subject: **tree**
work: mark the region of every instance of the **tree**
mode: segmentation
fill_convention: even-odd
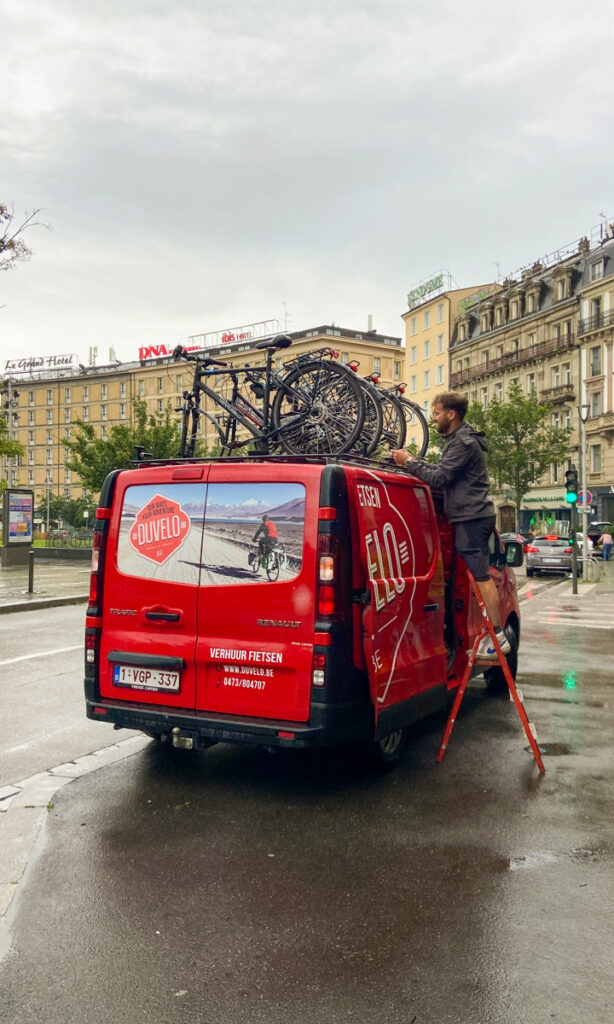
[[[42,226],[35,218],[41,209],[36,209],[31,214],[25,215],[25,220],[16,223],[14,209],[12,205],[0,203],[0,271],[13,269],[17,263],[29,260],[33,253],[21,236],[26,229],[35,226]]]
[[[180,446],[179,422],[171,419],[170,405],[162,418],[148,414],[145,401],[136,396],[133,400],[133,424],[116,424],[111,427],[106,438],[96,436],[93,426],[80,420],[75,421],[73,435],[63,441],[68,453],[66,467],[77,474],[86,488],[93,493],[98,494],[108,473],[115,469],[127,466],[135,457],[135,446],[142,446],[153,458],[162,459],[176,456]]]
[[[568,458],[571,428],[556,428],[547,422],[552,409],[540,402],[535,392],[526,395],[516,383],[509,387],[507,401],[493,400],[484,411],[476,402],[468,412],[467,419],[486,430],[488,442],[487,462],[494,492],[500,493],[504,490],[509,490],[516,509],[517,522],[521,503],[526,493],[535,485],[550,466],[562,463]]]
[[[10,438],[6,420],[0,410],[0,457],[5,456],[9,458],[16,458],[25,454],[22,445]],[[6,480],[0,478],[0,493],[4,490],[7,485]]]
[[[87,495],[76,499],[69,499],[55,495],[49,495],[42,493],[35,511],[36,517],[46,523],[48,517],[51,524],[60,522],[74,527],[78,529],[85,526],[92,526],[95,517],[96,505],[95,501]],[[84,516],[84,511],[88,511],[88,517]]]

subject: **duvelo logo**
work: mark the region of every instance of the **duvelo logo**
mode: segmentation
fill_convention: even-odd
[[[182,546],[188,535],[191,527],[190,519],[179,503],[157,493],[138,513],[129,533],[130,544],[141,556],[161,565]]]

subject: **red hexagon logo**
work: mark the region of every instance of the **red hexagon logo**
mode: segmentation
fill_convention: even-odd
[[[141,556],[161,565],[182,546],[191,529],[191,520],[179,503],[157,493],[137,514],[129,534],[130,544]]]

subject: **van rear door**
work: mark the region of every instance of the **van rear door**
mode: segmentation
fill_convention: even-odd
[[[196,649],[196,706],[199,711],[224,715],[306,722],[309,717],[314,640],[316,553],[319,495],[322,466],[285,463],[219,463],[210,467],[205,513],[198,609],[198,637]],[[257,556],[262,542],[268,551],[263,560]]]
[[[360,467],[348,467],[346,471],[354,496],[352,504],[360,543],[360,557],[368,598],[363,611],[363,643],[372,699],[377,716],[385,709],[409,699],[431,688],[445,683],[447,657],[444,639],[445,602],[443,570],[433,504],[429,489],[419,481],[397,474],[373,471]]]
[[[100,696],[133,702],[194,709],[196,698],[195,652],[204,509],[206,498],[207,465],[150,467],[145,464],[142,469],[121,473],[118,477],[109,527],[104,580],[99,680]]]

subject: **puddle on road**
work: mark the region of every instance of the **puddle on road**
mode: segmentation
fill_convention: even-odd
[[[547,756],[553,756],[572,755],[578,752],[568,744],[552,742],[553,743],[538,743],[540,754]],[[531,747],[527,746],[525,750],[531,753]]]
[[[601,851],[586,847],[581,847],[565,851],[554,851],[550,850],[532,851],[523,855],[509,859],[508,867],[510,871],[535,869],[555,862],[565,858],[573,860],[586,861],[593,861],[598,858]]]

